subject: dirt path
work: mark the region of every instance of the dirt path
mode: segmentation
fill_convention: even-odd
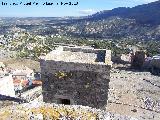
[[[149,72],[137,72],[129,70],[112,69],[111,74],[110,88],[109,97],[109,103],[107,107],[107,110],[111,112],[116,113],[123,115],[131,116],[136,118],[148,120],[160,120],[160,77],[151,75]]]

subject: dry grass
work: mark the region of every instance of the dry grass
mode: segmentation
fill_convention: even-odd
[[[31,69],[35,69],[36,71],[40,71],[40,63],[37,61],[32,60],[28,59],[1,59],[0,61],[4,62],[7,66],[12,68],[15,69],[19,68],[19,69],[24,67],[22,66],[26,66],[30,68]]]

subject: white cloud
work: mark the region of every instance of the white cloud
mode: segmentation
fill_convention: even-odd
[[[131,2],[142,3],[148,3],[157,1],[159,0],[115,0],[113,1],[120,2],[125,2],[123,1],[127,2]]]
[[[159,0],[143,0],[146,2],[152,2],[157,1]]]
[[[82,14],[89,14],[87,15],[91,14],[96,13],[96,11],[92,9],[88,9],[84,10],[79,10],[79,13]]]
[[[141,2],[148,3],[157,1],[159,0],[141,0]],[[136,0],[134,1],[138,1],[140,0]]]

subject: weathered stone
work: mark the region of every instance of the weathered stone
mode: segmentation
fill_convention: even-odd
[[[65,104],[66,101],[70,101],[70,104],[84,105],[87,106],[104,109],[106,106],[108,97],[108,93],[110,77],[110,70],[111,66],[109,64],[101,63],[90,63],[89,64],[87,60],[82,60],[83,62],[81,63],[81,59],[79,62],[71,61],[67,57],[67,61],[63,60],[59,60],[61,56],[56,56],[59,57],[54,59],[50,59],[46,58],[45,60],[42,60],[41,66],[42,72],[46,73],[42,73],[43,83],[43,91],[45,91],[43,95],[44,101],[45,102],[53,102]],[[94,54],[99,54],[99,50],[88,50],[90,54],[89,55]],[[87,50],[82,50],[81,49],[82,53],[79,53],[83,58],[83,54],[87,54]],[[71,52],[75,51],[74,55],[78,49],[75,50],[71,49]],[[66,47],[65,50],[69,50]],[[90,61],[92,61],[92,58],[90,58]],[[72,55],[74,54],[70,53],[68,53]],[[103,49],[104,53],[106,52]],[[61,55],[65,56],[64,54]],[[49,56],[52,58],[51,55]],[[107,59],[109,56],[108,54]],[[87,55],[84,55],[86,57]]]

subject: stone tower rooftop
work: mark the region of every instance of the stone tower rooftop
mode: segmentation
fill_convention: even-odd
[[[111,54],[110,54],[110,50],[102,49],[95,49],[91,47],[82,47],[76,46],[72,47],[66,46],[68,47],[64,46],[61,46],[57,48],[58,49],[52,51],[44,57],[42,57],[42,59],[47,60],[61,61],[68,62],[84,63],[101,64],[107,64],[105,63],[106,59],[111,62],[110,58]],[[98,57],[99,52],[101,54],[99,58]],[[108,55],[105,54],[109,53]],[[108,51],[109,51],[109,52],[105,52]],[[106,57],[107,56],[109,57]]]

